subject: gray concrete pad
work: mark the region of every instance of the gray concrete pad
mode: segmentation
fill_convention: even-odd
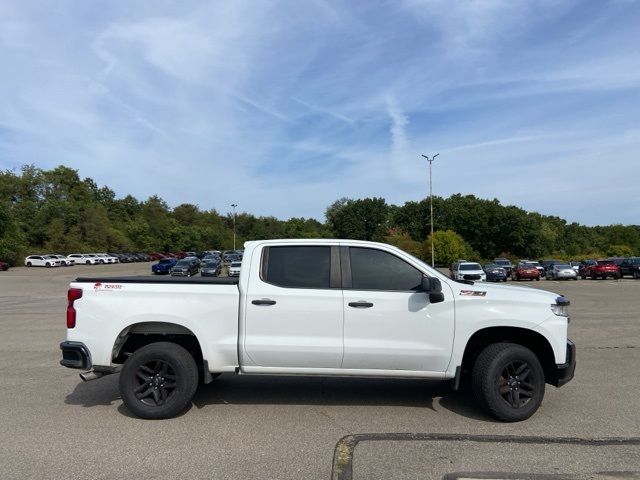
[[[331,479],[334,450],[342,436],[358,434],[429,434],[500,435],[590,438],[635,437],[640,435],[640,312],[640,282],[631,279],[566,282],[545,281],[520,283],[567,295],[572,300],[570,334],[578,346],[578,366],[575,380],[559,390],[549,386],[543,406],[530,420],[516,424],[496,423],[479,412],[472,398],[449,390],[448,385],[412,380],[257,377],[224,375],[198,391],[192,408],[180,417],[163,421],[144,421],[131,417],[120,402],[116,375],[81,384],[76,372],[59,366],[59,343],[65,336],[66,291],[69,281],[77,276],[148,274],[150,263],[48,269],[16,268],[0,274],[0,370],[3,382],[0,391],[0,468],[2,478],[134,478]],[[553,446],[486,444],[390,440],[362,443],[353,451],[353,478],[424,478],[445,473],[506,473],[503,459],[515,452],[523,461],[512,466],[521,474],[535,473],[592,475],[626,468],[639,470],[640,450],[637,445],[592,447],[575,445]]]

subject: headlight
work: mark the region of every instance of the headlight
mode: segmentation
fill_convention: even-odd
[[[552,312],[557,316],[568,317],[569,317],[569,315],[568,306],[564,305],[560,305],[552,304],[551,307]]]
[[[564,297],[558,297],[555,304],[551,304],[551,309],[553,313],[557,316],[569,317],[569,312],[568,308],[570,304],[569,300]]]

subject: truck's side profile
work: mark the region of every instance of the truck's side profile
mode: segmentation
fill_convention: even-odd
[[[61,344],[64,366],[89,370],[81,375],[85,380],[117,371],[121,365],[120,388],[125,406],[135,414],[145,418],[164,418],[176,415],[189,404],[200,379],[207,383],[218,373],[344,376],[408,377],[442,380],[451,379],[456,389],[461,380],[470,379],[475,392],[488,414],[505,421],[523,420],[534,413],[544,397],[545,382],[560,387],[574,376],[576,347],[567,339],[568,300],[551,293],[527,288],[455,282],[405,252],[389,245],[368,242],[320,239],[247,242],[240,278],[163,278],[153,277],[79,278],[70,285],[67,315],[67,340]]]

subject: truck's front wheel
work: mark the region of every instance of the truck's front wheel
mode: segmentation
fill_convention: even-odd
[[[188,351],[176,344],[167,342],[157,342],[145,346],[137,350],[125,363],[120,374],[119,385],[121,396],[126,407],[134,414],[139,417],[149,419],[160,419],[173,417],[183,411],[191,401],[198,385],[198,371],[196,363]]]
[[[476,360],[472,373],[473,388],[475,395],[481,402],[488,414],[496,419],[509,422],[522,421],[533,415],[540,405],[544,396],[545,386],[544,372],[536,355],[526,347],[517,344],[505,343],[498,343],[487,346],[480,354]]]

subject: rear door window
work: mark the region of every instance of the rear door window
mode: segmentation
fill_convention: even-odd
[[[331,246],[278,246],[265,248],[264,252],[262,278],[267,282],[281,287],[294,288],[314,288],[321,289],[330,288],[331,268]]]

